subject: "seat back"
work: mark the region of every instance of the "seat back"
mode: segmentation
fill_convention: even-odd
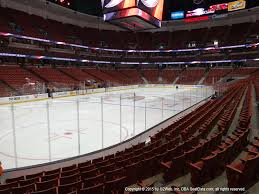
[[[57,194],[57,187],[54,187],[52,188],[40,191],[31,192],[30,194]]]

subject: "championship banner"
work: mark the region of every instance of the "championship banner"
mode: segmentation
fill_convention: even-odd
[[[163,10],[164,0],[138,0],[138,8],[139,8],[152,16],[160,20],[162,20]]]
[[[244,0],[237,0],[239,1],[229,2],[228,5],[228,11],[234,11],[238,10],[245,9],[246,5],[246,1]]]

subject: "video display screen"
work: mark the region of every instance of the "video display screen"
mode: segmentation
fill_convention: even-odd
[[[102,0],[103,13],[111,12],[129,8],[134,7],[138,6],[137,5],[137,0]]]
[[[197,17],[205,15],[211,15],[224,14],[229,12],[252,8],[258,6],[259,6],[259,1],[251,0],[169,0],[165,0],[164,11],[165,9],[164,17],[165,19],[170,20],[183,19],[181,14],[179,16],[180,11],[185,13],[184,18],[193,17]]]
[[[124,27],[125,28],[137,30],[147,29],[154,28],[154,26],[159,27],[161,27],[161,21],[152,16],[138,8],[128,8],[130,9],[125,9],[120,11],[112,12],[111,12],[104,14],[104,21],[108,21],[112,23],[119,24],[119,25]]]
[[[160,20],[162,20],[163,12],[163,10],[164,0],[138,0],[138,8],[139,8],[144,11],[151,15],[152,16]]]

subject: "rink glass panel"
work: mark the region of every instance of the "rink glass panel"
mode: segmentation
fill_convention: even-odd
[[[72,97],[52,99],[35,102],[5,105],[0,106],[1,131],[0,148],[1,160],[5,169],[21,167],[55,161],[96,151],[124,141],[154,126],[211,95],[213,90],[206,88],[191,88],[180,88],[177,90],[174,88],[141,88],[115,92],[111,92]]]

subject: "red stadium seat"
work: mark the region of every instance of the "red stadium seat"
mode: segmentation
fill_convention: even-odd
[[[50,188],[45,190],[33,192],[30,193],[33,194],[57,194],[57,187],[52,187],[54,188]]]

